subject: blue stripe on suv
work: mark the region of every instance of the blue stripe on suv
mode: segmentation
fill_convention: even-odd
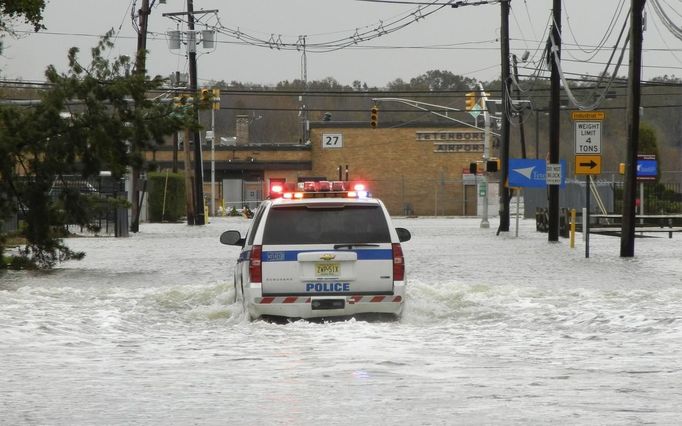
[[[324,250],[287,250],[285,251],[263,251],[261,258],[263,262],[293,261],[297,261],[298,254],[313,251],[326,251]],[[357,253],[357,260],[391,260],[393,256],[392,249],[374,249],[370,250],[366,249],[360,249],[356,250],[349,250]]]

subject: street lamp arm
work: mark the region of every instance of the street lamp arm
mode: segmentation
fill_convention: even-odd
[[[401,98],[392,98],[372,98],[372,102],[396,102],[404,104],[435,115],[460,124],[469,127],[484,131],[485,129],[479,127],[454,118],[444,114],[434,111],[427,107],[442,109],[457,112],[464,112],[463,110],[446,106],[432,104],[424,102]],[[491,131],[493,135],[499,136],[499,134]]]

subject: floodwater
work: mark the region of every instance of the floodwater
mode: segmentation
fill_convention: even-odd
[[[395,224],[412,230],[413,240],[404,244],[409,286],[406,312],[399,322],[370,322],[355,320],[321,323],[301,321],[285,324],[246,320],[241,306],[233,304],[232,268],[239,249],[218,244],[219,233],[229,228],[245,230],[249,222],[242,218],[218,218],[202,228],[178,224],[142,224],[141,232],[128,238],[74,238],[67,241],[72,248],[87,251],[85,260],[64,263],[50,272],[5,272],[0,275],[0,425],[142,424],[147,425],[229,424],[250,425],[372,424],[435,425],[464,424],[679,424],[682,410],[682,236],[637,239],[634,259],[619,258],[620,239],[592,235],[589,260],[579,236],[574,250],[566,240],[548,244],[546,234],[536,233],[533,220],[522,220],[518,238],[511,232],[495,237],[496,218],[489,229],[480,229],[478,219],[442,218],[395,219]]]

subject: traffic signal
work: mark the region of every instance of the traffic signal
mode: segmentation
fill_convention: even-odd
[[[498,158],[495,158],[487,160],[486,167],[486,172],[496,172],[500,170],[500,161]]]
[[[473,109],[476,104],[476,93],[474,92],[467,92],[465,95],[465,110],[469,111]]]
[[[193,101],[192,97],[191,97],[186,94],[182,94],[178,96],[173,97],[174,107],[179,110],[183,110],[191,106]]]
[[[375,104],[371,109],[370,122],[370,126],[375,129],[378,125],[378,108]]]
[[[206,109],[210,107],[211,103],[211,92],[209,89],[203,88],[200,90],[199,103],[200,109]]]
[[[221,99],[220,90],[219,88],[215,88],[213,89],[212,90],[212,109],[215,110],[220,110],[220,105]]]

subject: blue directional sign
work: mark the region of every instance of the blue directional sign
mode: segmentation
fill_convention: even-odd
[[[657,173],[657,161],[654,156],[641,156],[637,160],[637,165],[636,176],[638,180],[655,180]]]
[[[545,160],[525,159],[509,159],[509,187],[534,187],[538,188],[547,186],[546,177],[546,169],[547,164]],[[566,165],[565,160],[560,160],[561,168],[561,188],[565,187]]]

